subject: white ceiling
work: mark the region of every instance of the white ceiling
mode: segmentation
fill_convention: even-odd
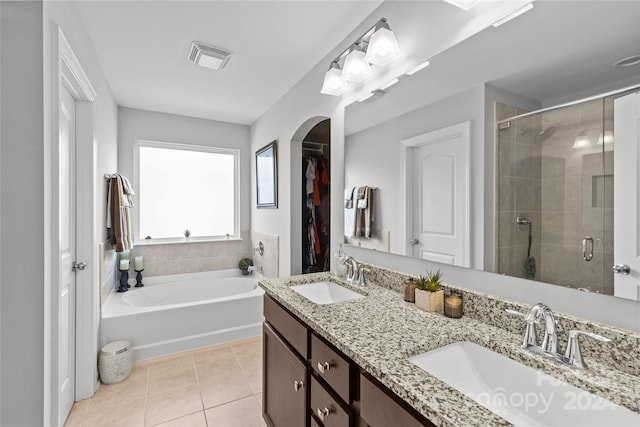
[[[250,125],[273,105],[377,7],[383,0],[331,0],[242,1],[77,1],[76,4],[117,103],[122,106]],[[226,67],[217,71],[197,66],[185,59],[194,40],[235,52]]]
[[[431,65],[413,76],[404,78],[382,97],[372,101],[352,104],[346,109],[345,130],[348,135],[486,82],[509,91],[538,101],[545,107],[640,83],[640,66],[623,69],[613,67],[614,61],[640,53],[640,0],[561,1],[557,0],[537,0],[531,11],[497,28],[490,27],[431,59]]]

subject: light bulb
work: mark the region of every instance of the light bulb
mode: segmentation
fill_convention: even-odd
[[[588,147],[590,144],[591,146],[590,141],[588,137],[585,132],[580,132],[576,138],[575,137],[573,148],[581,148]]]
[[[342,73],[342,77],[350,81],[357,82],[363,81],[371,72],[371,68],[369,64],[365,59],[365,54],[357,45],[346,57]]]
[[[374,32],[369,41],[365,59],[369,62],[376,65],[383,66],[388,64],[400,55],[400,50],[394,34],[389,28],[381,27]]]
[[[321,93],[336,96],[342,95],[346,91],[348,84],[342,76],[342,72],[337,64],[333,63],[331,68],[326,72]]]

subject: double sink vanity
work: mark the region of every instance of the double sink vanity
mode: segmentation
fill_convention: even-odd
[[[260,286],[265,289],[263,408],[265,419],[271,427],[316,426],[510,426],[636,426],[640,425],[640,334],[563,315],[556,314],[552,337],[546,331],[549,317],[533,316],[542,305],[530,307],[473,291],[458,289],[464,296],[464,317],[452,320],[439,314],[425,312],[403,300],[402,285],[408,276],[367,264],[370,284],[357,286],[328,272],[260,281]],[[565,348],[569,330],[579,330],[611,342],[581,341],[583,369],[576,366],[574,358],[552,357],[541,350],[542,346]],[[531,321],[527,323],[515,312],[529,312]],[[542,345],[534,347],[536,331]],[[581,334],[573,334],[577,343]]]

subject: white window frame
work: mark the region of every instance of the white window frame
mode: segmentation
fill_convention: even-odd
[[[140,148],[144,147],[169,149],[234,155],[234,207],[235,211],[234,220],[234,231],[232,235],[210,236],[191,236],[188,242],[222,241],[235,240],[241,240],[240,231],[240,150],[227,148],[197,145],[192,145],[173,142],[163,142],[157,141],[136,139],[134,142],[133,164],[134,174],[134,187],[136,194],[140,194]],[[145,240],[144,236],[140,236],[140,210],[135,207],[133,209],[134,233],[134,244],[139,245],[145,245],[175,243],[187,243],[183,237],[169,238],[154,238]]]

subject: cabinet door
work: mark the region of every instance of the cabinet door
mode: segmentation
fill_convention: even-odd
[[[269,325],[264,322],[263,327],[263,415],[268,424],[272,427],[283,427],[306,426],[306,418],[308,378],[306,366],[288,347],[285,343]]]
[[[427,419],[419,415],[413,415],[392,397],[390,390],[385,390],[376,384],[365,375],[360,375],[360,394],[361,400],[360,405],[360,414],[370,427],[377,427],[396,426],[411,427],[434,426]]]

